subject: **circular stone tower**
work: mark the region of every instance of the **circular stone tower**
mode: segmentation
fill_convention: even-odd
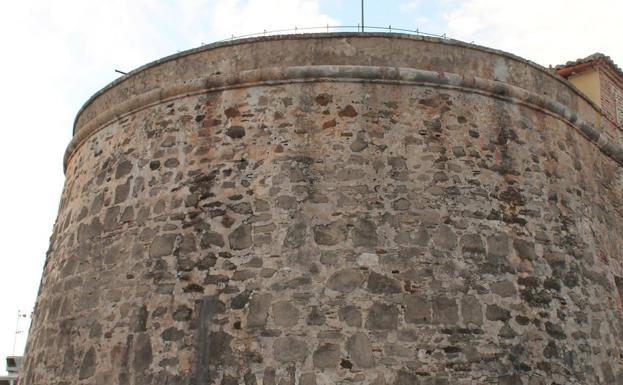
[[[210,45],[153,62],[117,80],[92,97],[79,112],[65,161],[66,182],[46,264],[27,348],[22,384],[222,385],[429,384],[493,384],[514,385],[622,383],[623,320],[621,311],[623,230],[623,155],[620,132],[565,80],[536,65],[512,55],[459,42],[393,34],[324,34],[260,38]]]

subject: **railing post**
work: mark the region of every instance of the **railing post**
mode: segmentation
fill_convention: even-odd
[[[364,32],[364,0],[361,0],[361,32]]]
[[[283,33],[290,34],[294,31],[294,34],[299,34],[299,29],[297,25],[292,29],[286,29],[269,31],[265,29],[261,32],[245,35],[241,35],[237,37],[233,34],[229,37],[222,40],[220,42],[232,41],[236,39],[240,39],[255,36],[267,36],[271,33]],[[436,34],[427,33],[424,31],[420,31],[419,26],[415,30],[407,29],[397,28],[397,33],[404,33],[413,34],[417,36],[430,36],[448,40],[453,40],[448,37],[446,33],[440,35]],[[326,27],[326,32],[329,33],[334,29],[338,30],[343,29],[347,31],[351,28],[355,28],[355,25],[343,26],[331,26],[328,22],[326,26],[308,27],[302,27],[301,30],[303,34],[307,30],[320,30]],[[383,30],[393,33],[392,25],[390,23],[387,28],[383,27],[376,27],[372,26],[368,28]],[[357,23],[356,31],[363,33],[365,30],[364,24]],[[208,44],[201,41],[201,46]],[[471,44],[475,44],[472,40]]]

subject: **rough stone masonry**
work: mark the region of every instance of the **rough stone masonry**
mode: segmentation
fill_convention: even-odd
[[[621,131],[601,118],[601,112],[563,79],[534,64],[508,54],[458,42],[391,34],[323,34],[260,38],[212,45],[174,55],[133,71],[96,94],[80,111],[66,158],[66,180],[28,342],[21,384],[140,385],[190,384],[253,385],[392,385],[493,384],[506,385],[623,384],[623,321],[621,298],[623,291],[623,157]]]

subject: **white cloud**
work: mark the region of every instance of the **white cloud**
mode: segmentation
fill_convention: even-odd
[[[63,182],[62,161],[64,150],[71,137],[73,119],[78,109],[88,96],[115,77],[114,68],[132,68],[154,56],[155,49],[142,42],[155,30],[136,2],[132,11],[121,1],[101,2],[85,1],[4,2],[0,7],[0,42],[4,53],[0,68],[3,91],[0,95],[3,148],[0,152],[3,180],[0,196],[0,242],[2,249],[0,260],[0,287],[3,309],[0,313],[0,360],[13,353],[17,310],[29,313],[33,307],[53,223],[56,216]],[[15,344],[15,354],[22,354],[28,325],[22,318]],[[2,364],[0,374],[5,370]]]
[[[623,1],[619,0],[547,0],[500,1],[496,0],[453,0],[448,8],[445,18],[449,35],[455,38],[511,52],[544,65],[557,64],[587,56],[597,51],[610,55],[619,65],[623,64],[623,47],[620,42],[623,35],[623,25],[620,20],[623,9]]]
[[[410,0],[405,3],[401,4],[401,8],[405,10],[406,11],[413,11],[417,9],[421,6],[422,2],[422,0]]]
[[[213,34],[224,38],[234,35],[238,36],[257,32],[285,29],[290,29],[306,27],[315,27],[339,24],[336,20],[320,12],[318,0],[222,0],[217,2],[212,15],[210,26]]]

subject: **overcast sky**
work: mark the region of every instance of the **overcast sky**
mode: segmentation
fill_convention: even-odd
[[[63,184],[62,157],[71,136],[73,119],[80,106],[95,92],[117,77],[115,69],[127,71],[163,56],[236,35],[286,28],[332,25],[356,25],[360,19],[360,0],[99,0],[4,0],[0,6],[0,74],[1,78],[0,111],[3,139],[0,154],[3,175],[0,193],[0,289],[3,305],[0,311],[0,360],[13,353],[17,311],[30,312],[34,304],[50,235],[57,211]],[[511,52],[546,66],[558,64],[599,52],[609,54],[618,65],[623,65],[622,22],[623,0],[528,0],[516,1],[482,0],[366,0],[366,24],[422,30]],[[22,354],[25,342],[25,332],[18,335],[15,353]],[[28,319],[22,319],[19,330],[28,329]]]

